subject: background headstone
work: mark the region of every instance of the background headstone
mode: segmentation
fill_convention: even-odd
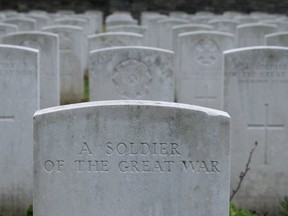
[[[89,81],[89,87],[90,101],[123,99],[133,99],[167,101],[174,102],[174,76],[173,67],[174,57],[173,52],[161,49],[142,47],[130,47],[121,47],[96,50],[90,54]]]
[[[247,209],[255,210],[261,214],[276,215],[279,210],[279,200],[288,195],[288,168],[285,162],[288,157],[287,145],[288,135],[288,116],[287,112],[288,106],[287,102],[288,82],[288,49],[277,47],[257,47],[253,48],[244,48],[225,52],[225,71],[224,94],[224,110],[228,112],[233,120],[231,127],[231,186],[234,190],[239,181],[239,175],[244,169],[250,152],[256,141],[258,142],[258,146],[253,156],[249,172],[242,183],[241,188],[236,195],[233,201],[237,205]]]
[[[26,215],[26,210],[32,202],[33,176],[33,113],[39,109],[38,66],[39,62],[38,55],[38,51],[29,48],[6,45],[0,45],[0,62],[1,66],[0,71],[0,99],[1,103],[0,110],[0,189],[0,214],[5,216]]]

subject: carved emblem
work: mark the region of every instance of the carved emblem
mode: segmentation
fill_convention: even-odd
[[[117,65],[115,67],[113,73],[112,80],[115,87],[120,95],[130,99],[133,99],[138,98],[148,93],[151,83],[152,79],[151,72],[147,65],[140,61],[135,59],[128,59],[121,62]]]
[[[219,55],[219,50],[218,46],[215,41],[212,40],[207,38],[203,38],[205,39],[201,39],[195,47],[195,52],[196,50],[195,56],[196,60],[199,64],[208,65],[206,66],[214,64],[217,60]]]
[[[36,49],[40,50],[41,48],[41,46],[37,40],[33,39],[30,39],[22,41],[20,45],[27,47]]]

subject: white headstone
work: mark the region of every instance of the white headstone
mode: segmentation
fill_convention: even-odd
[[[88,50],[91,51],[98,49],[119,46],[139,46],[143,45],[144,41],[143,35],[135,33],[127,32],[129,33],[123,32],[110,32],[106,33],[102,33],[88,36]]]
[[[106,29],[107,32],[130,32],[139,34],[143,35],[144,44],[147,44],[148,42],[147,27],[132,25],[117,25],[119,26],[114,26]]]
[[[21,17],[22,18],[18,17],[20,18],[11,18],[4,20],[4,23],[8,23],[13,24],[18,26],[20,32],[21,31],[32,31],[36,30],[36,21],[34,19]]]
[[[233,35],[227,33],[208,31],[199,31],[197,32],[183,33],[179,35],[179,40],[178,55],[176,56],[177,66],[179,66],[178,70],[176,73],[176,102],[186,103],[204,106],[221,110],[223,101],[223,58],[223,51],[234,48],[235,47]]]
[[[84,71],[83,48],[82,44],[83,38],[83,33],[82,28],[74,26],[64,25],[57,25],[44,28],[43,30],[58,34],[59,35],[60,57],[60,90],[61,94],[60,99],[60,103],[63,104],[79,102],[83,99],[84,83],[83,78]]]
[[[229,216],[230,139],[229,135],[230,119],[227,113],[215,110],[175,103],[144,101],[107,101],[72,105],[39,111],[34,116],[35,139],[34,152],[34,199],[33,206],[35,215],[48,216],[54,215],[61,216],[76,216],[83,215],[88,216],[103,215],[107,216],[124,215],[135,215],[139,216],[156,215],[192,215],[200,215]]]
[[[18,31],[18,26],[16,25],[5,23],[0,23],[0,41],[2,41],[2,37],[8,34],[13,33]]]
[[[45,32],[39,32],[35,31],[33,32],[22,32],[6,35],[8,36],[3,37],[3,43],[8,44],[28,47],[33,48],[39,50],[40,64],[39,70],[40,72],[40,108],[46,108],[60,105],[60,86],[59,63],[59,47],[58,36],[59,35]]]
[[[173,67],[174,57],[173,52],[159,49],[143,47],[117,47],[115,48],[101,49],[90,54],[89,81],[89,87],[90,101],[104,100],[125,99],[156,100],[174,102],[174,76]]]
[[[288,157],[287,145],[288,135],[288,105],[287,101],[288,83],[288,49],[277,47],[255,47],[238,49],[225,52],[224,110],[230,113],[233,122],[231,129],[231,138],[232,142],[231,187],[235,189],[239,181],[239,175],[245,168],[249,153],[257,140],[258,146],[254,154],[250,165],[250,169],[243,182],[241,188],[233,200],[236,204],[248,209],[251,209],[271,215],[277,215],[279,208],[279,200],[288,195],[288,168],[285,161]]]
[[[232,33],[230,34],[235,34],[237,25],[239,24],[239,22],[234,20],[228,19],[224,19],[218,18],[220,19],[213,19],[208,22],[209,25],[213,26],[215,30],[223,32]]]
[[[27,209],[32,202],[33,176],[33,113],[39,109],[38,67],[38,51],[28,48],[6,45],[0,45],[0,62],[1,66],[0,71],[0,99],[1,103],[0,110],[0,174],[1,178],[0,183],[0,207],[1,215],[9,216],[18,215],[26,215]]]
[[[159,48],[167,49],[169,50],[173,50],[173,36],[172,27],[175,26],[183,24],[189,24],[189,21],[181,19],[169,18],[165,19],[163,19],[159,21],[158,20],[159,30],[158,28],[159,36],[159,42],[158,44]]]
[[[265,35],[265,44],[269,46],[279,46],[288,47],[288,32],[280,32],[276,33]]]
[[[265,45],[265,35],[268,34],[274,33],[278,30],[276,25],[259,23],[252,23],[250,24],[245,24],[239,25],[237,26],[236,35],[237,47],[243,47],[256,46]]]

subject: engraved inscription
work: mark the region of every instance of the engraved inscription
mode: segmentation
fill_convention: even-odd
[[[148,66],[141,61],[136,59],[128,59],[121,62],[117,65],[115,67],[112,76],[112,81],[118,93],[125,98],[134,99],[141,97],[147,94],[148,94],[150,86],[151,86],[152,79],[152,75],[150,70]]]
[[[269,123],[269,104],[267,103],[263,105],[265,105],[265,115],[264,124],[248,124],[248,129],[260,129],[264,130],[264,145],[265,143],[264,150],[264,164],[267,165],[268,163],[268,134],[269,130],[279,130],[279,129],[283,130],[284,126],[284,124],[273,124]]]
[[[234,70],[226,71],[225,73],[225,77],[236,77],[238,78],[240,83],[253,83],[257,84],[274,83],[288,83],[288,65],[285,63],[265,63],[265,60],[263,60],[263,63],[252,63],[241,61],[232,63],[234,66]]]
[[[210,174],[221,173],[221,166],[217,160],[186,160],[181,150],[181,146],[175,142],[108,142],[100,147],[102,147],[102,153],[99,152],[99,148],[95,148],[86,142],[82,142],[75,153],[77,159],[69,161],[70,167],[72,167],[73,171],[79,173],[107,173],[112,170],[122,173],[170,173],[177,170],[183,171],[186,173],[203,173]],[[48,173],[57,172],[64,172],[66,161],[58,159],[56,160],[46,160],[43,165],[43,169]]]
[[[213,65],[218,59],[219,54],[220,50],[216,42],[208,38],[203,38],[198,42],[193,51],[195,50],[195,60],[200,64],[208,66]]]

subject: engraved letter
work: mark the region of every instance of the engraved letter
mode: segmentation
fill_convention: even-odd
[[[108,142],[106,145],[107,150],[106,151],[107,156],[108,155],[112,155],[113,153],[112,143]]]
[[[170,166],[171,163],[174,164],[174,161],[165,161],[166,164],[167,162],[167,172],[171,172],[171,164]]]
[[[217,172],[219,173],[221,171],[217,168],[218,162],[219,161],[211,161],[212,165],[211,173],[212,172],[218,173]],[[215,172],[215,170],[216,170],[216,171]]]
[[[130,167],[127,165],[127,161],[122,161],[120,162],[119,163],[118,167],[120,172],[126,173],[128,168]]]
[[[191,169],[193,172],[194,174],[195,168],[193,162],[194,161],[182,161],[187,172],[189,168],[188,167],[191,167]],[[190,163],[190,166],[189,165]]]
[[[64,164],[64,160],[57,160],[58,167],[57,171],[59,172],[63,171],[59,169],[62,168],[64,166],[63,162]]]
[[[110,171],[109,170],[108,163],[108,161],[104,160],[105,161],[101,161],[102,165],[102,167],[101,171],[106,172]]]
[[[171,155],[176,155],[174,154],[178,155],[181,155],[177,149],[179,146],[177,143],[171,143],[172,150],[171,151]],[[175,154],[174,152],[175,150]]]
[[[54,166],[54,165],[53,161],[49,160],[47,160],[46,162],[45,160],[44,166],[45,170],[49,172],[53,170]]]
[[[141,154],[143,155],[147,155],[149,153],[150,149],[149,148],[149,144],[147,143],[141,143],[142,147],[142,151]],[[146,147],[147,150],[145,152],[145,145]]]
[[[124,155],[126,153],[127,149],[127,145],[124,143],[118,143],[116,147],[117,153],[120,155]],[[121,151],[121,146],[123,146],[122,149]]]
[[[161,145],[160,150],[160,155],[168,155],[167,148],[167,143],[160,143],[160,147]]]
[[[92,160],[88,160],[89,170],[87,171],[91,172],[91,170],[92,172],[91,167],[95,167],[95,171],[99,171],[99,161],[95,160],[95,162],[94,160],[95,164],[92,164],[93,161]]]
[[[77,154],[82,154],[82,152],[87,152],[88,154],[92,154],[86,142],[83,142],[82,148],[80,152],[80,153]]]
[[[82,171],[81,168],[81,163],[85,161],[83,160],[75,160],[74,163],[78,162],[78,168],[77,172],[81,172]]]

